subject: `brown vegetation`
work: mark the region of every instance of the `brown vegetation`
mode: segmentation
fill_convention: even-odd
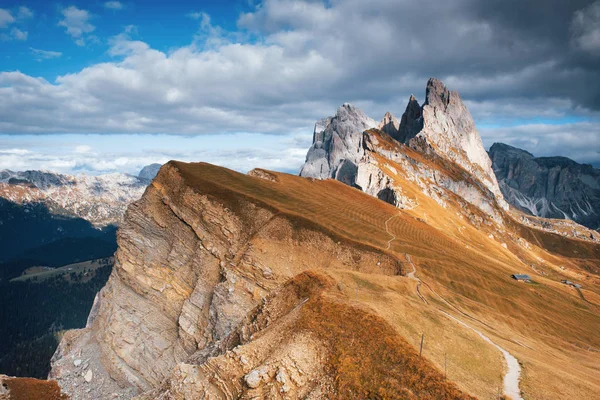
[[[296,225],[322,232],[335,240],[361,247],[378,249],[404,263],[404,254],[410,254],[417,268],[417,274],[426,284],[421,289],[431,305],[413,303],[414,287],[408,292],[397,292],[401,279],[366,274],[360,278],[386,288],[366,299],[361,291],[357,297],[371,306],[398,332],[413,334],[408,340],[412,347],[418,346],[416,339],[424,329],[441,329],[446,333],[439,339],[458,344],[470,337],[465,352],[470,352],[469,360],[454,367],[453,379],[461,389],[470,388],[472,394],[488,397],[497,391],[497,386],[490,387],[489,382],[498,380],[498,374],[486,368],[490,360],[476,358],[488,346],[444,320],[436,320],[436,308],[442,308],[472,324],[512,353],[523,363],[522,389],[526,393],[539,393],[543,397],[567,398],[573,394],[583,399],[600,390],[592,377],[600,373],[598,359],[600,320],[600,310],[560,284],[560,280],[569,277],[560,267],[568,267],[569,273],[586,280],[584,285],[590,299],[600,292],[600,280],[593,276],[586,278],[600,258],[600,246],[567,238],[521,225],[506,214],[504,227],[482,222],[476,227],[462,216],[466,212],[475,221],[486,221],[480,210],[449,194],[447,208],[441,207],[402,173],[402,167],[386,159],[380,162],[393,166],[398,172],[391,175],[407,196],[416,200],[420,206],[410,210],[400,210],[336,181],[315,181],[273,172],[274,181],[248,176],[206,164],[171,163],[191,188],[224,204],[237,215],[243,215],[239,208],[249,201],[269,209]],[[378,368],[359,379],[361,389],[339,377],[340,388],[360,389],[365,396],[378,394],[370,383],[383,376]],[[447,348],[436,344],[426,355],[438,369],[442,369]],[[357,360],[340,351],[336,363],[349,377],[359,373],[351,367]],[[531,285],[515,282],[509,278],[512,273],[532,273],[537,284]],[[403,320],[393,309],[408,300],[416,309],[412,311],[404,306],[412,318]],[[459,170],[419,155],[424,161],[443,169],[448,167],[457,178],[464,174]],[[328,308],[341,312],[327,301],[321,305],[330,317]],[[499,355],[491,362],[501,369],[502,361]],[[547,271],[545,276],[536,274],[531,265],[542,271]],[[561,371],[566,367],[575,373],[565,376]],[[390,234],[396,237],[387,250]],[[412,285],[403,281],[402,287]],[[386,227],[385,222],[395,215]]]
[[[9,394],[3,395],[1,390],[0,392],[0,400],[67,400],[68,396],[62,394],[56,381],[41,380],[30,378],[18,378],[4,377],[0,376],[0,383]]]

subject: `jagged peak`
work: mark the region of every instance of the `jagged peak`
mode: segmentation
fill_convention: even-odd
[[[403,113],[397,135],[393,135],[394,138],[403,143],[407,143],[412,138],[421,131],[423,127],[422,108],[415,96],[411,94],[404,113]]]
[[[393,137],[396,137],[400,127],[400,122],[393,114],[388,111],[385,114],[383,118],[379,124],[378,129],[384,132]]]
[[[429,105],[435,107],[446,109],[450,102],[451,96],[457,93],[451,91],[445,86],[443,82],[435,78],[430,78],[427,83],[426,90],[426,96],[425,105]]]
[[[366,115],[362,110],[355,106],[350,103],[344,103],[337,109],[335,117],[342,119],[349,115],[356,116],[358,119],[374,121]]]

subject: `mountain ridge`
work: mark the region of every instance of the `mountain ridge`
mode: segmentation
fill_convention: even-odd
[[[528,214],[540,217],[573,220],[591,229],[600,229],[600,170],[588,164],[580,164],[566,157],[536,157],[530,153],[512,146],[500,143],[494,143],[490,148],[489,152],[502,191],[511,204]]]
[[[96,176],[82,174],[76,175],[69,175],[44,171],[31,170],[20,172],[1,170],[0,175],[0,196],[16,204],[41,203],[46,204],[49,210],[58,215],[66,215],[83,218],[100,228],[119,224],[127,206],[130,202],[140,198],[150,180],[123,173],[114,173]]]

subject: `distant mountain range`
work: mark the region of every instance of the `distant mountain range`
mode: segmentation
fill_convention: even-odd
[[[158,163],[143,168],[138,177],[120,173],[97,176],[74,176],[42,171],[13,172],[8,170],[0,171],[0,373],[45,378],[50,368],[50,359],[56,348],[60,330],[83,327],[97,291],[105,284],[112,267],[112,256],[117,248],[116,231],[129,204],[140,198],[160,167]],[[33,271],[59,271],[55,268],[86,262],[97,267],[83,272],[72,272],[65,277],[55,276],[50,279],[39,279]],[[24,273],[32,277],[22,281],[10,281]]]
[[[15,172],[8,170],[0,171],[0,197],[18,204],[44,203],[53,214],[83,218],[98,227],[117,224],[122,220],[122,216],[128,204],[132,201],[140,198],[153,176],[150,171],[144,168],[142,176],[136,176],[120,173],[116,173],[97,176],[79,175],[66,175],[45,171],[33,171]]]
[[[566,157],[537,157],[526,151],[501,143],[496,143],[491,146],[489,153],[500,188],[505,198],[510,204],[531,215],[547,218],[569,219],[595,230],[600,229],[600,170],[595,168],[588,164],[580,164]]]
[[[24,269],[37,264],[55,266],[95,258],[109,257],[116,248],[115,230],[122,220],[125,210],[130,203],[140,198],[149,183],[161,165],[152,165],[144,168],[139,176],[117,173],[97,176],[79,175],[75,176],[43,171],[33,171],[15,172],[8,170],[0,171],[0,264],[0,279],[17,275]]]

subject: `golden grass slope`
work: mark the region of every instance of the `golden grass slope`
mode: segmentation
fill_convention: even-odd
[[[494,225],[471,226],[455,208],[459,203],[443,208],[402,175],[401,167],[396,165],[394,177],[405,193],[417,200],[419,207],[403,211],[335,181],[316,181],[274,172],[265,172],[269,179],[248,176],[207,164],[189,164],[172,162],[188,185],[205,195],[218,200],[235,212],[241,198],[256,202],[301,225],[320,230],[334,238],[377,249],[394,257],[402,264],[404,274],[412,269],[407,260],[407,254],[416,266],[416,274],[424,282],[420,289],[426,303],[416,294],[416,282],[403,277],[334,270],[327,271],[338,283],[346,297],[367,305],[417,349],[422,334],[426,335],[424,355],[442,372],[446,366],[449,376],[462,390],[481,398],[496,398],[504,367],[500,353],[469,331],[442,315],[438,310],[443,310],[481,331],[518,358],[523,366],[521,388],[526,399],[542,399],[595,398],[600,392],[600,338],[597,333],[600,329],[600,282],[593,269],[600,261],[600,247],[593,243],[570,239],[522,225],[508,218],[500,231]],[[584,285],[583,298],[573,289],[560,283],[565,278],[575,279]],[[531,284],[518,283],[509,277],[514,273],[529,273],[535,282]]]

